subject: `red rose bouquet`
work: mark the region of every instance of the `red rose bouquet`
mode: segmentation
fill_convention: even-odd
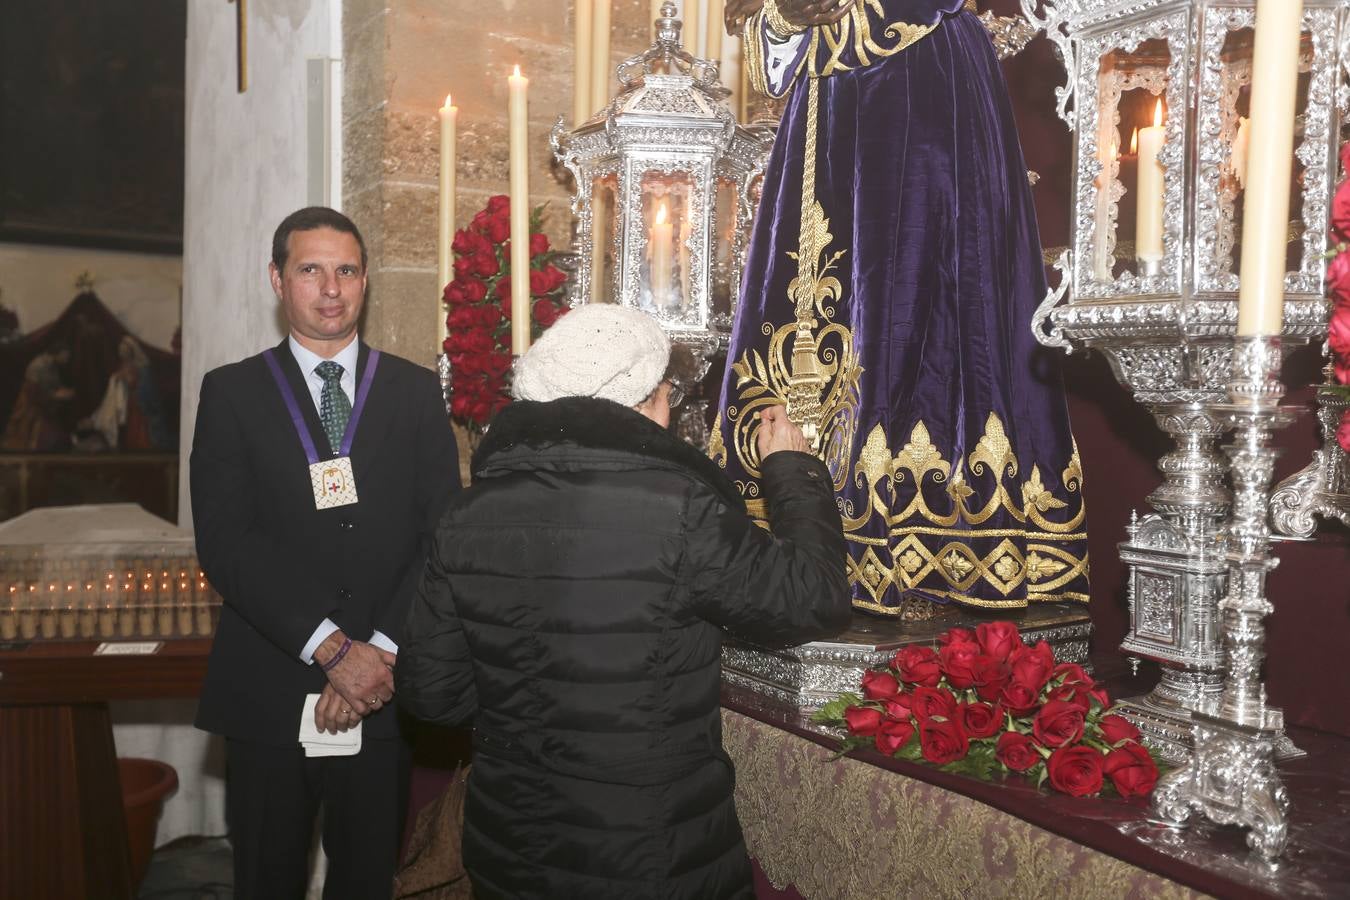
[[[512,360],[510,346],[511,314],[510,227],[509,197],[493,196],[467,227],[458,231],[451,246],[455,256],[453,280],[444,289],[443,300],[447,309],[447,336],[443,347],[450,364],[450,408],[452,418],[468,426],[482,427],[510,401],[509,382]],[[548,237],[540,232],[542,213],[541,206],[531,213],[530,263],[531,331],[535,339],[568,310],[563,292],[567,276],[553,264],[557,254],[550,249]]]
[[[1159,769],[1133,724],[1112,711],[1108,695],[1078,664],[1057,662],[1047,642],[1026,646],[1016,626],[1008,621],[979,624],[975,629],[953,628],[938,637],[936,647],[912,645],[901,649],[886,667],[864,673],[861,697],[846,693],[819,710],[814,720],[846,729],[844,751],[870,746],[882,753],[989,780],[997,773],[1022,773],[1069,795],[1083,797],[1113,790],[1123,797],[1148,796],[1159,777]]]
[[[1350,398],[1350,178],[1341,184],[1334,197],[1332,209],[1332,238],[1334,245],[1329,254],[1331,260],[1328,271],[1327,282],[1334,304],[1329,324],[1328,341],[1331,353],[1335,380]],[[1341,447],[1350,454],[1350,409],[1342,417],[1336,436]],[[1350,171],[1350,143],[1343,148],[1341,158],[1343,167]]]

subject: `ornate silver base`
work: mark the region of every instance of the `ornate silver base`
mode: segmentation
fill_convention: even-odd
[[[844,692],[859,692],[864,671],[889,661],[900,648],[908,644],[932,644],[937,634],[953,626],[970,626],[989,619],[953,609],[949,614],[919,623],[898,621],[855,612],[852,628],[837,638],[779,650],[770,650],[742,642],[726,641],[722,651],[723,682],[756,695],[773,707],[810,713]],[[1054,650],[1058,661],[1087,664],[1092,626],[1087,608],[1070,604],[1049,604],[1027,610],[1018,624],[1026,641],[1046,640]]]
[[[1312,538],[1317,526],[1316,517],[1338,520],[1350,527],[1350,457],[1337,443],[1335,435],[1344,412],[1350,408],[1350,401],[1334,388],[1324,385],[1317,392],[1317,413],[1323,441],[1322,448],[1314,452],[1312,462],[1302,470],[1281,482],[1271,496],[1271,515],[1273,531],[1281,535],[1304,539]]]
[[[1267,595],[1267,573],[1279,563],[1270,551],[1268,516],[1271,482],[1278,451],[1271,446],[1272,433],[1295,418],[1280,402],[1285,390],[1277,379],[1282,358],[1280,337],[1239,337],[1235,343],[1228,403],[1222,408],[1235,425],[1233,442],[1226,447],[1234,490],[1233,513],[1226,533],[1231,571],[1226,595],[1219,605],[1227,668],[1222,695],[1214,712],[1193,714],[1194,757],[1190,763],[1165,777],[1154,792],[1154,807],[1165,820],[1183,824],[1194,811],[1219,824],[1235,824],[1248,828],[1248,847],[1271,864],[1283,853],[1288,834],[1289,799],[1275,769],[1276,746],[1282,736],[1283,716],[1279,710],[1268,706],[1260,669],[1264,654],[1264,619],[1275,610]]]
[[[1249,829],[1247,846],[1273,865],[1287,842],[1289,798],[1274,766],[1275,747],[1280,735],[1279,730],[1249,727],[1198,713],[1194,720],[1194,743],[1197,748],[1193,762],[1170,773],[1161,780],[1153,792],[1154,808],[1162,819],[1177,826],[1184,825],[1194,811],[1217,824],[1238,825]]]

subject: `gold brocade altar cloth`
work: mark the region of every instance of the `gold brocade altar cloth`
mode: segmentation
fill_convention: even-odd
[[[1280,763],[1292,806],[1288,848],[1278,867],[1269,867],[1247,850],[1244,829],[1199,823],[1178,831],[1155,822],[1148,799],[1076,798],[1039,788],[1019,775],[988,783],[864,749],[835,760],[840,741],[832,729],[810,722],[804,711],[765,707],[760,696],[723,683],[723,744],[736,768],[736,805],[750,855],[778,893],[759,893],[760,900],[838,900],[899,898],[1188,898],[1202,896],[1264,900],[1350,896],[1350,844],[1343,838],[1350,811],[1350,737],[1291,726],[1291,732],[1308,757]],[[1138,693],[1150,676],[1130,676],[1120,660],[1099,657],[1096,675],[1113,697]]]

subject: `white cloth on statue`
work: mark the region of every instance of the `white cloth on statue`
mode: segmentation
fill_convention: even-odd
[[[120,444],[120,429],[126,423],[129,400],[129,388],[124,378],[118,373],[114,373],[110,378],[103,398],[99,405],[89,417],[90,423],[102,436],[108,449],[117,450]]]
[[[794,59],[805,34],[798,34],[781,41],[776,40],[771,33],[766,43],[766,56],[765,63],[768,83],[775,95],[781,95],[792,74],[791,63]]]

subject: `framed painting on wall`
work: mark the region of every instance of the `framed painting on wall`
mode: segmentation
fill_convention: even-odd
[[[184,141],[186,0],[140,0],[134,3],[110,3],[105,0],[49,0],[6,5],[0,38],[0,240],[178,254],[182,252]]]

